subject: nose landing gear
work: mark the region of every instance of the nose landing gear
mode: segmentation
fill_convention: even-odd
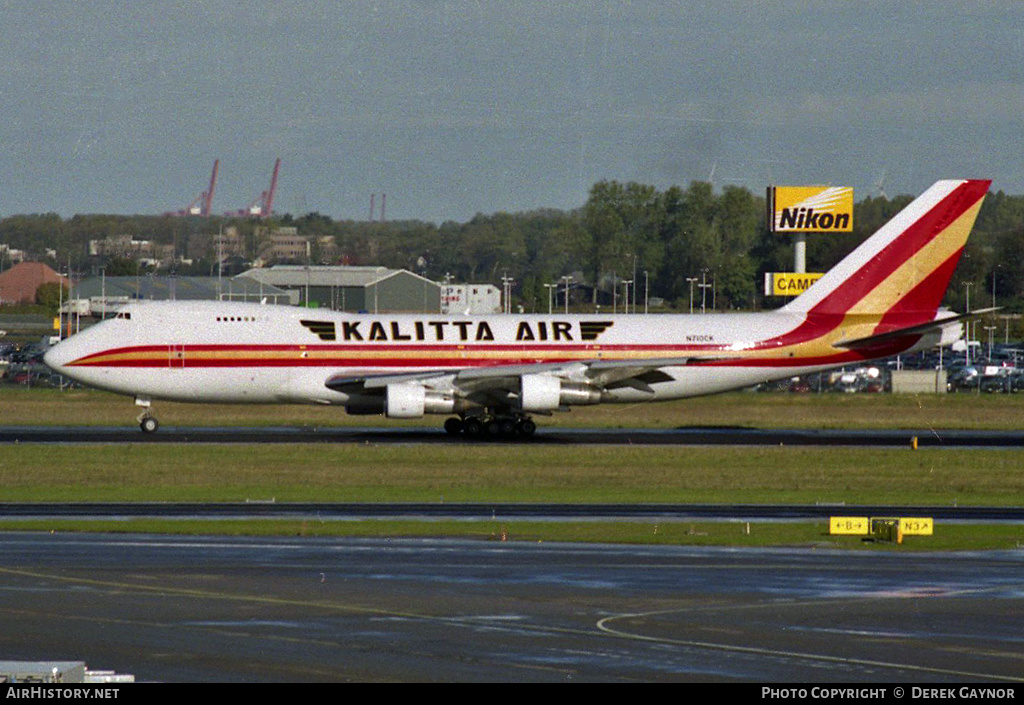
[[[159,421],[153,416],[144,415],[140,417],[139,422],[140,427],[143,432],[149,434],[155,433],[159,428]]]
[[[145,433],[150,434],[155,433],[159,428],[159,421],[152,415],[151,406],[151,400],[143,398],[135,398],[136,405],[142,407],[143,411],[137,419],[141,430]]]

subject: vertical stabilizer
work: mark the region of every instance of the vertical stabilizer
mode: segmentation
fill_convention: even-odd
[[[843,314],[896,315],[927,320],[933,319],[951,279],[990,184],[990,180],[947,180],[937,182],[833,268],[806,291],[783,308],[787,312],[814,314]]]

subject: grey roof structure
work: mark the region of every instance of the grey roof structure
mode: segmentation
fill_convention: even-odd
[[[407,270],[373,266],[325,266],[277,265],[269,268],[251,269],[237,276],[250,278],[293,292],[296,304],[329,308],[333,310],[379,312],[439,312],[441,284]]]
[[[411,276],[436,285],[436,283],[419,275],[404,269],[392,269],[381,266],[315,266],[293,265],[277,265],[267,268],[254,268],[242,273],[238,277],[246,277],[280,287],[302,287],[307,285],[319,287],[366,287],[399,274]]]
[[[269,303],[294,304],[292,293],[253,279],[244,277],[227,278],[191,276],[174,276],[144,275],[137,276],[91,277],[76,284],[71,294],[72,298],[85,299],[105,296],[109,298],[122,297],[132,300],[216,300],[259,301],[265,298]]]

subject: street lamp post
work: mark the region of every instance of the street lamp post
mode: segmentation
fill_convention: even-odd
[[[569,299],[570,283],[573,279],[573,276],[564,275],[560,278],[565,281],[565,314],[568,315],[569,305]]]
[[[633,268],[631,284],[637,281],[637,255],[633,253]],[[635,313],[636,303],[636,292],[635,285],[633,289],[632,306],[632,312]],[[627,298],[627,313],[629,313],[628,302]]]
[[[688,277],[685,279],[689,282],[690,292],[690,314],[692,315],[694,311],[693,309],[694,305],[694,284],[699,280],[695,277]]]
[[[514,282],[514,278],[508,277],[506,273],[502,278],[503,285],[504,307],[504,312],[507,314],[511,312],[511,304],[510,300],[512,285]]]
[[[706,283],[706,275],[708,270],[706,268],[702,273],[702,282],[698,285],[702,290],[702,297],[701,312],[703,315],[706,311],[706,294],[707,290],[711,285]]]
[[[965,328],[967,340],[966,341],[965,363],[968,367],[970,363],[971,324],[969,320],[965,322]],[[970,313],[970,301],[969,297],[970,289],[974,282],[964,282],[966,299],[965,306],[966,310],[965,313]]]
[[[544,283],[544,287],[548,288],[549,311],[549,315],[553,313],[553,292],[558,287],[557,283],[551,284]]]

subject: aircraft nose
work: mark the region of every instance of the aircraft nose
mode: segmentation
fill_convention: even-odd
[[[53,346],[44,353],[43,360],[45,365],[54,371],[60,373],[64,372],[65,367],[71,358],[69,347],[65,341]]]

